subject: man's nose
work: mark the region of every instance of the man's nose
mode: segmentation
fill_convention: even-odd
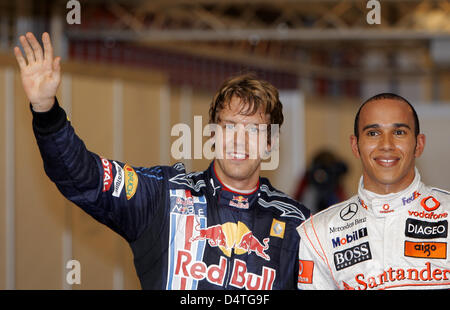
[[[243,124],[237,124],[235,128],[234,135],[234,140],[235,144],[245,144],[245,142],[248,138],[248,132]]]
[[[380,149],[383,150],[391,150],[395,148],[394,138],[393,135],[385,133],[383,134],[382,134],[380,142]]]

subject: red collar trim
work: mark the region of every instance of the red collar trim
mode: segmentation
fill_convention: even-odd
[[[223,189],[229,192],[240,195],[245,196],[251,195],[255,193],[259,188],[259,178],[258,181],[255,188],[252,192],[248,193],[243,193],[235,191],[229,188],[221,181],[216,172],[215,167],[215,163],[213,163],[213,171],[215,176],[221,185]]]

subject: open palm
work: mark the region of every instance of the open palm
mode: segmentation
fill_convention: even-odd
[[[31,33],[27,33],[26,36],[21,36],[20,41],[26,55],[26,61],[21,51],[17,46],[13,49],[20,68],[22,82],[25,92],[35,111],[42,112],[50,110],[53,105],[57,89],[60,83],[60,57],[53,58],[53,50],[48,32],[42,35],[42,40],[44,47],[44,52],[35,36]]]

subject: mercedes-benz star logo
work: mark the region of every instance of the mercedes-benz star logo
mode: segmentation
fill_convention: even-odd
[[[357,213],[358,209],[358,205],[354,203],[350,203],[352,204],[349,204],[340,211],[340,215],[341,219],[346,221],[349,220]]]

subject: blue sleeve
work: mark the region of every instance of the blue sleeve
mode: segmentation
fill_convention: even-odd
[[[144,168],[138,168],[116,161],[107,159],[89,151],[83,142],[76,134],[65,114],[63,109],[57,106],[58,112],[53,111],[56,122],[45,120],[49,123],[55,124],[51,130],[42,125],[42,118],[48,116],[33,114],[33,127],[38,146],[42,157],[46,174],[56,185],[60,192],[68,199],[73,202],[98,221],[106,225],[130,242],[135,241],[148,226],[157,210],[158,203],[162,198],[164,179],[162,167]],[[60,119],[64,116],[64,120]]]

